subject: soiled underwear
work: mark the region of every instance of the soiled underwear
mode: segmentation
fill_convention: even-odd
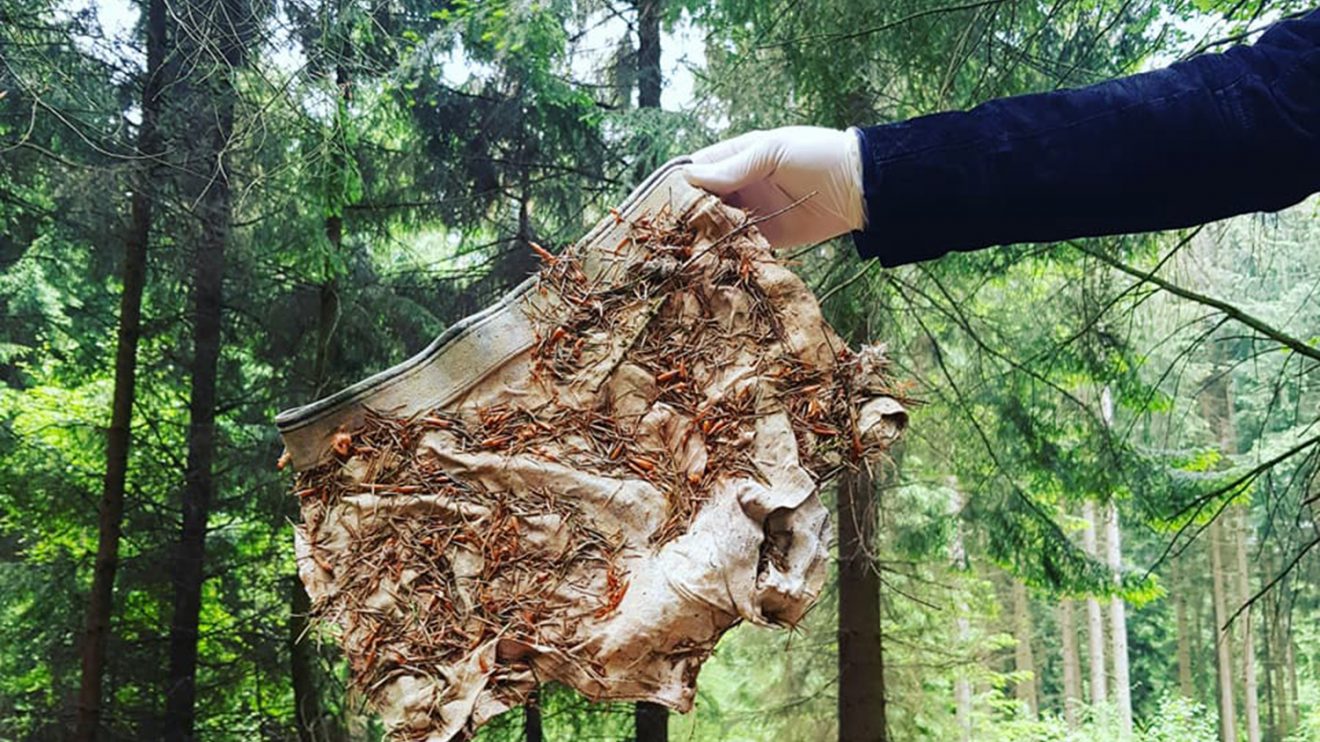
[[[558,256],[540,249],[542,270],[495,306],[454,326],[415,358],[317,403],[283,413],[277,420],[296,474],[303,521],[294,528],[299,573],[312,599],[313,618],[338,638],[348,660],[355,689],[369,700],[395,738],[441,740],[465,737],[490,717],[523,703],[539,684],[557,680],[594,699],[647,700],[684,712],[692,707],[698,670],[725,631],[739,622],[792,627],[816,599],[825,579],[831,526],[817,489],[843,470],[876,461],[901,433],[908,417],[885,370],[883,347],[852,350],[828,327],[810,290],[772,254],[750,217],[687,185],[674,164],[660,171],[581,241]]]

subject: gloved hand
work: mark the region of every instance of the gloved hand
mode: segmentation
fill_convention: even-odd
[[[806,197],[801,204],[757,226],[775,249],[812,244],[865,227],[865,210],[862,191],[862,169],[857,132],[816,127],[794,126],[765,131],[754,131],[707,147],[691,155],[693,163],[683,169],[688,182],[721,197],[726,203],[750,211],[753,217],[770,215]]]

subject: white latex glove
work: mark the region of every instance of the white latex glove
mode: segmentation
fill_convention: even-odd
[[[775,249],[817,243],[864,227],[865,209],[862,194],[862,170],[858,134],[852,129],[844,131],[817,127],[795,126],[765,131],[753,131],[705,148],[691,155],[693,163],[683,169],[687,181],[718,196],[728,204],[747,210],[755,217],[770,215],[806,197],[801,204],[757,226]]]

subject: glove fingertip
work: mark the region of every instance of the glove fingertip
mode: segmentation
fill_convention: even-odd
[[[691,185],[721,195],[715,186],[716,177],[712,166],[700,164],[690,164],[682,167],[682,173],[686,181]]]

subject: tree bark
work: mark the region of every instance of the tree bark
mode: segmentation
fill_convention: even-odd
[[[1300,714],[1298,700],[1298,677],[1296,666],[1294,644],[1291,633],[1291,617],[1289,614],[1285,621],[1285,628],[1282,634],[1284,667],[1287,683],[1287,689],[1284,695],[1284,717],[1289,731],[1296,729],[1300,723]]]
[[[1227,618],[1225,580],[1224,569],[1221,557],[1222,540],[1220,519],[1216,518],[1210,525],[1210,543],[1213,603],[1214,607],[1216,659],[1221,742],[1237,742],[1237,733],[1232,666],[1231,635],[1224,628]]]
[[[142,122],[138,133],[137,154],[142,158],[136,172],[130,210],[130,221],[124,243],[123,286],[120,303],[111,422],[106,441],[106,466],[98,519],[98,545],[81,654],[81,677],[74,740],[89,742],[96,738],[100,722],[102,688],[113,603],[113,589],[118,564],[136,383],[137,350],[141,333],[141,307],[145,284],[149,242],[153,218],[154,196],[153,182],[162,148],[158,130],[162,101],[166,22],[165,0],[149,0],[146,10],[146,36],[147,62],[141,102]]]
[[[294,693],[296,731],[300,742],[317,742],[316,730],[320,724],[321,716],[319,698],[315,676],[316,669],[315,654],[311,642],[304,635],[308,625],[308,617],[311,609],[310,598],[296,572],[292,583],[291,604],[291,617],[289,629],[291,679]]]
[[[639,108],[660,108],[662,84],[660,23],[664,0],[635,0],[637,12],[638,34],[637,69],[638,101]]]
[[[1229,548],[1228,537],[1238,540],[1232,524],[1226,524],[1222,514],[1210,524],[1211,571],[1215,620],[1216,656],[1221,739],[1225,742],[1237,742],[1237,714],[1233,673],[1232,631],[1226,626],[1228,619],[1229,585],[1224,551]],[[1229,371],[1218,363],[1217,367],[1208,380],[1201,398],[1203,416],[1215,432],[1219,451],[1228,458],[1237,452],[1237,437],[1234,425],[1234,405]],[[1217,357],[1222,355],[1222,351],[1217,345],[1215,349]]]
[[[660,56],[661,52],[660,19],[663,0],[636,0],[638,41],[637,64],[638,108],[660,108],[661,78]],[[638,742],[662,742],[667,739],[667,708],[649,703],[637,703],[634,709],[635,724]]]
[[[1281,584],[1266,595],[1264,601],[1265,666],[1266,696],[1267,700],[1269,739],[1281,739],[1287,735],[1288,728],[1283,711],[1285,684],[1283,680],[1283,666],[1280,648],[1281,644],[1280,617],[1282,602],[1279,595],[1284,588]],[[1261,564],[1262,582],[1270,580],[1276,573],[1277,566],[1273,550],[1266,550],[1266,555]]]
[[[311,601],[295,567],[292,578],[290,622],[290,667],[293,684],[296,724],[300,742],[314,742],[319,738],[328,738],[340,736],[326,727],[334,723],[323,706],[319,686],[316,648],[306,636],[310,617]],[[333,336],[339,320],[339,297],[336,277],[328,268],[318,291],[318,314],[313,364],[311,397],[318,398],[324,395],[332,377],[330,372]],[[342,137],[348,123],[340,118],[351,101],[351,81],[347,66],[336,65],[336,81],[343,105],[337,109],[335,125],[336,136]],[[332,208],[322,224],[332,256],[342,253],[343,219],[340,212]],[[347,168],[342,140],[334,149],[336,167]],[[296,512],[296,502],[290,497],[290,502]],[[343,208],[343,204],[331,204]]]
[[[330,362],[332,337],[339,317],[339,299],[336,279],[328,276],[318,289],[318,308],[317,343],[313,366],[313,374],[315,381],[315,390],[314,397],[318,398],[324,394],[330,376],[328,372]],[[332,249],[338,252],[341,239],[342,219],[336,216],[326,218],[326,234],[331,237]]]
[[[954,520],[954,530],[949,552],[950,562],[954,570],[964,569],[966,562],[966,553],[960,514],[963,507],[963,496],[956,477],[949,477],[948,484],[950,493],[949,514]],[[955,712],[960,742],[970,742],[972,733],[972,689],[970,680],[965,672],[957,672],[954,681]],[[968,605],[960,595],[956,605],[955,632],[959,647],[965,647],[970,637],[970,622],[968,616]]]
[[[1213,603],[1211,591],[1205,591],[1202,583],[1192,594],[1194,599],[1191,604],[1192,638],[1191,646],[1192,662],[1192,675],[1196,693],[1195,700],[1202,701],[1205,697],[1202,693],[1202,685],[1207,675],[1203,640],[1206,634],[1205,630],[1205,614],[1207,601]],[[1196,574],[1206,575],[1209,571],[1208,566],[1198,564]],[[1184,558],[1191,553],[1185,551]]]
[[[1187,586],[1181,557],[1175,557],[1173,561],[1173,576],[1177,639],[1177,654],[1180,694],[1191,700],[1195,698],[1192,673],[1191,656],[1191,640],[1186,598]]]
[[[1074,601],[1065,597],[1059,604],[1059,622],[1061,634],[1061,644],[1063,675],[1063,708],[1065,721],[1069,729],[1076,729],[1078,725],[1078,709],[1082,702],[1080,667],[1080,660],[1078,651]]]
[[[1023,703],[1030,718],[1035,718],[1039,710],[1035,682],[1036,675],[1032,647],[1032,629],[1029,598],[1025,584],[1014,578],[1011,589],[1014,615],[1015,651],[1015,672],[1024,676],[1017,681],[1015,687],[1015,697]]]
[[[195,115],[195,138],[184,145],[198,152],[190,161],[189,189],[200,231],[193,258],[192,319],[194,346],[189,407],[188,450],[182,502],[182,522],[173,568],[174,607],[169,639],[169,661],[165,711],[165,738],[173,741],[194,740],[199,620],[203,588],[206,532],[215,486],[213,470],[216,450],[216,416],[218,365],[221,344],[224,255],[232,225],[228,154],[234,124],[235,94],[233,75],[242,58],[241,28],[247,30],[250,22],[239,0],[213,4],[194,3],[184,13],[192,43],[206,47],[191,50],[198,60],[214,60],[216,68],[194,67],[188,85],[197,98],[189,103]]]
[[[1272,597],[1268,594],[1262,598],[1261,625],[1264,640],[1261,645],[1263,670],[1263,692],[1266,715],[1264,730],[1267,739],[1276,739],[1280,737],[1278,723],[1276,686],[1274,682],[1276,673],[1275,664],[1273,621]],[[1262,561],[1263,580],[1268,580],[1271,574],[1268,567],[1271,560],[1267,557]]]
[[[872,507],[873,484],[868,472],[863,470],[842,476],[838,490],[838,551],[839,619],[837,636],[839,672],[838,683],[838,739],[842,742],[884,742],[887,738],[882,632],[880,620],[880,577],[871,555],[876,527]]]
[[[1087,612],[1090,685],[1090,700],[1092,705],[1103,704],[1106,700],[1106,666],[1105,662],[1103,617],[1099,600],[1093,596],[1087,596]],[[1083,533],[1084,550],[1094,558],[1099,559],[1097,539],[1097,516],[1094,502],[1087,500],[1083,505],[1083,517],[1087,524]]]
[[[510,249],[502,250],[496,258],[490,274],[491,283],[490,288],[494,296],[499,296],[521,283],[539,268],[539,260],[529,245],[539,240],[533,223],[530,209],[534,197],[531,167],[521,167],[516,174],[517,225]],[[525,163],[536,162],[536,136],[524,128],[519,134],[518,161]]]
[[[540,697],[540,690],[532,690],[524,707],[524,742],[544,742],[541,711],[539,703]]]
[[[1125,738],[1130,738],[1133,730],[1133,723],[1125,604],[1120,596],[1113,595],[1110,604],[1114,699],[1117,708],[1121,732]],[[1108,565],[1115,574],[1115,580],[1122,566],[1120,523],[1116,504],[1111,500],[1108,506],[1106,518]]]
[[[1253,607],[1247,607],[1238,618],[1241,629],[1240,651],[1242,662],[1244,687],[1243,706],[1246,722],[1248,742],[1261,742],[1261,733],[1256,665],[1254,653]],[[1247,551],[1249,520],[1245,506],[1236,506],[1235,546],[1237,569],[1237,581],[1238,605],[1246,605],[1252,596],[1250,585]]]
[[[668,712],[665,707],[649,702],[639,702],[635,704],[634,711],[635,736],[636,742],[665,742],[668,738]]]
[[[166,709],[168,737],[184,741],[193,737],[198,627],[204,571],[205,537],[214,490],[215,426],[217,371],[221,332],[223,251],[227,240],[229,200],[228,187],[222,176],[211,186],[199,209],[205,212],[203,234],[195,261],[193,299],[194,353],[188,439],[188,452],[181,532],[174,564],[174,611],[169,644],[170,662]]]

